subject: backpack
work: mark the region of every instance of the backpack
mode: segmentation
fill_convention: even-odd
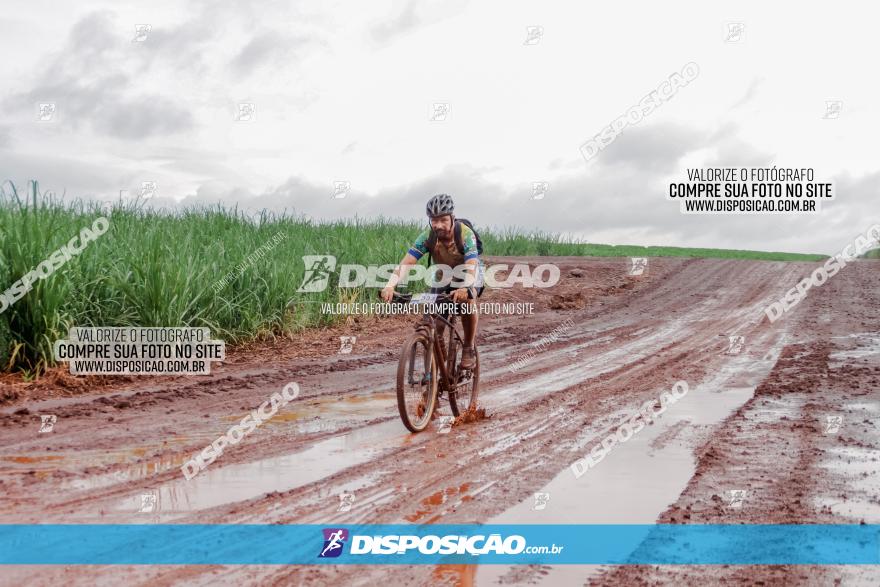
[[[479,235],[470,220],[463,218],[457,218],[454,222],[454,227],[453,231],[455,244],[458,251],[463,253],[464,246],[461,231],[461,223],[465,224],[473,231],[476,241],[479,256],[483,254],[483,245]],[[429,266],[433,264],[432,254],[437,242],[437,237],[432,229],[425,244],[429,252]]]

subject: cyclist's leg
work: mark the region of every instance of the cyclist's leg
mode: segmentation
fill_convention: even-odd
[[[469,348],[473,347],[475,341],[479,319],[478,311],[476,303],[476,299],[482,295],[483,290],[483,286],[476,288],[468,288],[468,299],[467,303],[469,306],[468,311],[462,314],[461,318],[464,331],[464,345]]]

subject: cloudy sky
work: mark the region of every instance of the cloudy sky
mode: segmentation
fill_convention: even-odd
[[[878,129],[880,82],[867,60],[880,49],[873,18],[857,3],[792,3],[786,8],[761,2],[677,3],[674,13],[662,4],[503,1],[481,2],[418,0],[374,2],[78,2],[6,1],[0,21],[0,179],[21,183],[31,179],[66,197],[116,198],[122,189],[136,195],[145,181],[156,182],[155,206],[219,201],[248,209],[284,209],[315,218],[379,215],[420,219],[427,197],[442,190],[454,196],[459,214],[480,225],[525,227],[560,232],[593,242],[693,246],[833,253],[876,221],[880,167],[874,138]],[[835,182],[836,199],[812,216],[686,216],[665,196],[669,180],[685,178],[688,166],[770,166],[815,168],[817,179]],[[699,76],[588,162],[579,147],[689,62],[699,64]],[[51,120],[39,120],[40,104],[55,104]],[[448,104],[445,120],[433,120],[434,104]],[[333,198],[336,181],[351,185],[344,198]],[[842,102],[838,116],[826,116],[826,101]],[[544,198],[533,199],[533,182],[548,184]],[[254,104],[251,120],[241,116],[240,104]],[[741,35],[731,36],[728,23],[742,23]],[[542,27],[529,42],[529,27]]]

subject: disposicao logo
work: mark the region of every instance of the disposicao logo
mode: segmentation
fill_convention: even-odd
[[[528,264],[522,263],[511,265],[503,263],[485,266],[479,265],[475,276],[469,276],[469,266],[464,263],[453,268],[442,263],[428,267],[417,264],[409,267],[401,277],[399,283],[406,285],[410,280],[421,281],[433,287],[442,287],[452,284],[457,285],[469,285],[472,278],[478,287],[484,283],[490,288],[511,288],[517,285],[529,288],[547,288],[556,285],[560,278],[560,269],[554,264],[541,264],[532,269]],[[342,264],[337,268],[337,258],[332,255],[304,255],[303,260],[305,270],[303,280],[296,292],[303,293],[316,293],[325,291],[329,285],[331,275],[338,272],[338,287],[343,288],[368,287],[383,288],[397,269],[397,264],[374,265]],[[503,281],[496,277],[498,272],[507,272],[507,276]]]
[[[322,530],[324,539],[323,544],[323,548],[317,558],[333,558],[338,557],[342,554],[344,543],[348,540],[349,534],[348,530],[343,528],[326,528]]]
[[[528,546],[523,535],[479,534],[470,536],[454,534],[445,535],[379,534],[368,535],[352,534],[345,528],[323,528],[323,547],[317,558],[337,558],[343,553],[346,543],[350,544],[347,551],[350,556],[365,555],[394,555],[398,556],[431,555],[470,555],[474,556],[489,555],[547,554],[557,555],[563,551],[565,545],[542,545]]]
[[[302,257],[306,268],[303,282],[297,291],[301,293],[309,293],[322,292],[327,288],[329,277],[336,267],[336,260],[335,256],[327,255],[307,255]]]

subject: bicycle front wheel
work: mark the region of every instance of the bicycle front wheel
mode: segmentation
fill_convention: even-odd
[[[426,428],[430,422],[436,406],[438,383],[438,367],[434,358],[430,339],[424,333],[415,333],[404,343],[397,372],[397,396],[399,413],[404,425],[412,432],[420,432]]]

